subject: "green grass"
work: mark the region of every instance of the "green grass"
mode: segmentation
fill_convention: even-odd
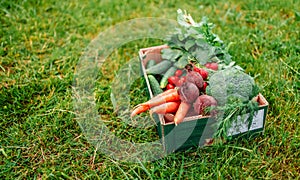
[[[186,3],[173,0],[167,2],[159,1],[144,1],[140,3],[132,1],[58,1],[17,1],[1,0],[0,5],[0,135],[0,179],[6,179],[46,179],[50,178],[75,179],[97,178],[102,179],[207,179],[295,179],[300,177],[300,130],[299,126],[300,108],[300,31],[300,1],[255,1],[224,1],[190,1]],[[72,101],[72,86],[76,64],[88,45],[99,33],[116,24],[130,19],[144,17],[161,17],[175,19],[177,8],[187,9],[197,21],[205,15],[216,25],[215,32],[228,44],[232,42],[229,50],[235,61],[256,78],[257,84],[263,88],[262,93],[270,103],[264,135],[251,140],[241,140],[219,145],[175,153],[154,162],[132,163],[117,161],[99,151],[87,141],[76,121]],[[144,39],[132,42],[119,48],[112,53],[105,64],[110,69],[99,72],[99,79],[95,91],[99,113],[107,117],[113,116],[113,109],[110,100],[111,81],[119,68],[137,54],[138,49],[160,44],[159,40]],[[149,142],[158,138],[154,128],[138,129],[126,125],[114,117],[107,123],[117,136],[129,141],[140,142]],[[147,93],[142,86],[138,92],[144,96],[137,98],[132,96],[136,103],[147,99]]]

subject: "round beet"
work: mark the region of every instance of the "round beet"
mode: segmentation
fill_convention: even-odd
[[[186,81],[189,82],[193,83],[200,89],[202,89],[203,85],[203,81],[204,83],[202,76],[198,73],[195,71],[189,71],[186,76]]]
[[[199,90],[197,86],[193,83],[189,82],[185,82],[179,87],[178,91],[180,96],[181,101],[183,101],[189,103],[193,103],[199,95]]]
[[[196,100],[193,105],[194,106],[194,110],[199,114],[204,115],[208,115],[208,114],[213,115],[217,112],[213,110],[211,112],[207,113],[206,110],[207,107],[213,107],[217,106],[217,102],[212,96],[206,95],[202,95],[200,96],[196,99]]]

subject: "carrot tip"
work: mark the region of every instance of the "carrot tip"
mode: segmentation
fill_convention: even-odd
[[[174,119],[175,126],[177,126],[178,125],[176,121]]]

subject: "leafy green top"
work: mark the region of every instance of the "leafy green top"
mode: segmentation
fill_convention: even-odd
[[[175,33],[174,33],[167,38],[168,44],[170,48],[162,50],[162,58],[171,60],[175,62],[175,67],[182,68],[190,62],[195,62],[203,65],[209,62],[216,62],[220,64],[233,65],[229,54],[226,50],[224,44],[217,35],[212,32],[214,25],[208,22],[208,19],[204,17],[201,22],[195,22],[191,16],[179,9],[177,12],[178,13],[177,20],[180,27],[176,29]]]

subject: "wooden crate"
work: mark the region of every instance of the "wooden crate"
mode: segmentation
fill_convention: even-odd
[[[163,145],[165,152],[171,152],[188,149],[188,148],[202,146],[209,144],[211,142],[214,130],[212,125],[215,123],[215,119],[209,116],[196,116],[186,117],[182,123],[177,126],[172,122],[166,123],[164,117],[161,115],[156,115],[154,117],[158,124],[157,129]],[[228,132],[228,135],[233,137],[250,136],[256,135],[264,132],[266,116],[267,115],[268,103],[263,95],[259,94],[256,98],[259,103],[259,109],[253,119],[252,124],[248,132],[248,123],[242,121],[245,119],[245,115],[241,117],[239,122],[232,125]],[[145,66],[150,58],[160,63],[161,59],[161,50],[169,47],[166,45],[159,46],[151,47],[148,48],[140,49],[139,54],[141,65],[141,69],[146,81],[149,90],[150,98],[154,96],[153,95],[145,70]]]

